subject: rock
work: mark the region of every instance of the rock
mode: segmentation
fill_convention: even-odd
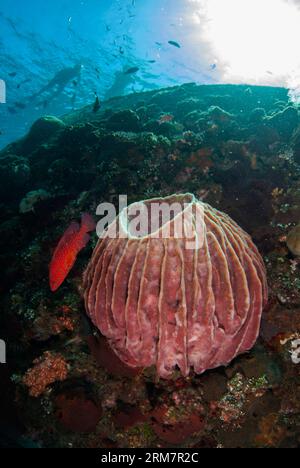
[[[207,115],[216,123],[225,123],[231,121],[234,117],[233,115],[217,106],[211,106],[208,110]]]
[[[141,130],[140,118],[134,111],[130,110],[123,110],[113,114],[106,122],[106,128],[113,131],[137,132]]]
[[[33,212],[36,204],[44,200],[50,199],[51,195],[46,190],[40,189],[39,190],[35,190],[27,193],[25,197],[21,200],[19,207],[19,212],[22,214]]]
[[[159,106],[164,110],[162,111],[169,111],[170,103],[176,103],[178,100],[180,96],[185,97],[186,95],[183,89],[178,87],[176,87],[170,90],[164,89],[155,93],[155,94],[152,98],[150,104],[155,104]]]
[[[206,129],[207,125],[205,120],[206,119],[202,118],[203,114],[197,110],[195,110],[188,113],[183,117],[183,121],[186,128],[193,131],[200,131]]]
[[[262,122],[266,116],[266,112],[264,108],[256,108],[250,113],[249,118],[249,122],[255,124],[259,122]]]
[[[64,122],[57,118],[53,116],[44,116],[36,121],[32,126],[26,138],[27,143],[36,144],[40,143],[50,138],[65,128]]]
[[[266,123],[277,130],[280,136],[285,139],[290,138],[292,134],[297,127],[299,123],[299,117],[298,112],[296,108],[292,106],[289,106],[284,109],[272,115],[265,118]]]
[[[10,199],[15,197],[21,194],[26,187],[30,179],[31,171],[28,159],[23,157],[10,154],[0,159],[0,177],[1,181],[0,188],[0,193],[1,199]]]
[[[166,122],[160,123],[156,120],[151,120],[145,124],[143,128],[144,131],[153,133],[157,135],[162,135],[168,137],[174,136],[175,135],[179,133],[180,129],[183,130],[174,122]]]
[[[227,380],[226,376],[222,373],[217,370],[212,372],[207,373],[199,377],[200,384],[203,389],[203,397],[207,402],[219,400],[226,392],[227,388]]]
[[[287,245],[291,253],[295,256],[300,256],[300,224],[298,224],[295,228],[290,231],[287,237]]]
[[[123,410],[118,412],[113,416],[113,420],[115,425],[120,428],[126,429],[135,425],[138,424],[146,422],[149,418],[146,414],[145,416],[138,407],[132,406],[127,405]]]
[[[156,118],[158,119],[160,114],[163,112],[161,107],[156,104],[151,104],[146,107],[147,116],[150,118]]]
[[[56,415],[64,427],[69,431],[81,433],[89,433],[95,431],[97,425],[101,418],[102,414],[101,408],[90,399],[80,393],[78,395],[74,392],[70,395],[66,394],[62,394],[56,397],[55,402],[57,408]]]
[[[294,151],[294,158],[297,163],[300,164],[300,125],[295,132],[293,136],[292,142],[292,146]]]
[[[195,111],[199,111],[203,109],[204,105],[204,102],[198,99],[194,98],[188,98],[178,102],[178,103],[176,107],[176,115],[183,116],[188,113]]]
[[[169,413],[168,408],[164,405],[155,408],[152,414],[152,426],[154,431],[159,438],[165,442],[172,445],[180,444],[197,433],[203,431],[205,425],[205,421],[202,415],[196,413],[183,416],[180,421],[172,423],[169,420]]]

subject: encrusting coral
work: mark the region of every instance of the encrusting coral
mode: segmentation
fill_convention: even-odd
[[[29,394],[33,397],[37,397],[43,394],[46,390],[49,385],[57,381],[64,381],[67,377],[68,371],[68,367],[66,362],[62,356],[57,354],[55,355],[50,352],[45,352],[42,357],[34,361],[35,366],[27,371],[27,372],[23,378],[23,382],[29,389]]]

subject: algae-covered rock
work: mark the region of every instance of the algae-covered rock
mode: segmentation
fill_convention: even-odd
[[[190,112],[195,111],[200,111],[204,106],[204,102],[199,99],[194,98],[190,97],[179,102],[178,103],[176,107],[176,114],[177,114],[181,116],[185,115]]]
[[[256,108],[252,110],[249,116],[249,122],[252,123],[261,123],[266,116],[266,112],[264,108]]]
[[[110,130],[117,131],[137,132],[141,130],[140,120],[139,116],[135,112],[131,110],[123,110],[113,114],[109,118],[106,123],[106,128]]]
[[[49,199],[51,195],[46,191],[42,189],[38,189],[40,190],[35,190],[27,193],[25,197],[21,200],[19,208],[20,213],[23,214],[28,213],[34,211],[34,208],[36,204],[44,200],[45,200]]]
[[[146,109],[147,109],[147,114],[149,117],[150,118],[158,118],[158,117],[162,112],[162,108],[156,104],[152,104],[148,105]]]
[[[300,164],[300,127],[298,127],[295,132],[293,136],[292,145],[294,152],[294,158],[297,163]]]
[[[10,198],[10,199],[21,193],[26,187],[31,175],[31,171],[28,159],[23,157],[10,154],[0,159],[0,176],[1,180],[0,189],[0,195],[2,199]]]
[[[296,256],[300,256],[300,224],[298,224],[295,228],[290,231],[287,237],[287,245],[291,253]]]
[[[277,130],[281,137],[285,138],[289,138],[297,127],[299,123],[299,117],[298,112],[296,108],[292,106],[289,106],[270,116],[266,117],[265,121],[272,127]]]
[[[27,136],[27,141],[38,143],[38,142],[42,142],[48,139],[56,134],[60,130],[64,129],[65,125],[63,121],[53,116],[44,116],[36,121],[32,126]]]
[[[222,109],[218,106],[211,106],[208,110],[207,114],[214,122],[219,123],[223,123],[231,121],[234,117],[233,115],[226,111]]]
[[[157,135],[161,135],[163,136],[170,137],[175,135],[182,131],[183,127],[175,122],[164,122],[160,123],[159,121],[155,120],[151,120],[145,124],[143,128],[144,131],[153,133]]]

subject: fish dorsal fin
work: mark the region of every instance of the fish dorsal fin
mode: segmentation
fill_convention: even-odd
[[[88,243],[90,239],[90,235],[87,233],[86,233],[81,237],[80,238],[80,239],[78,243],[78,247],[80,250],[84,248]]]
[[[54,253],[56,253],[58,251],[70,242],[71,239],[80,231],[80,227],[78,223],[76,222],[72,222],[63,235],[58,244],[56,248]]]
[[[90,232],[96,229],[96,224],[94,220],[90,214],[86,213],[84,213],[83,215],[82,213],[81,224],[81,229],[85,232]]]

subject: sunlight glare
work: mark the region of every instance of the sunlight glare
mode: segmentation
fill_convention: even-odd
[[[210,49],[211,55],[221,69],[221,77],[224,82],[258,84],[288,85],[299,75],[300,67],[300,54],[296,52],[300,43],[300,10],[293,1],[287,0],[204,0],[198,2],[198,15],[202,20],[200,25],[201,31],[201,38]]]

